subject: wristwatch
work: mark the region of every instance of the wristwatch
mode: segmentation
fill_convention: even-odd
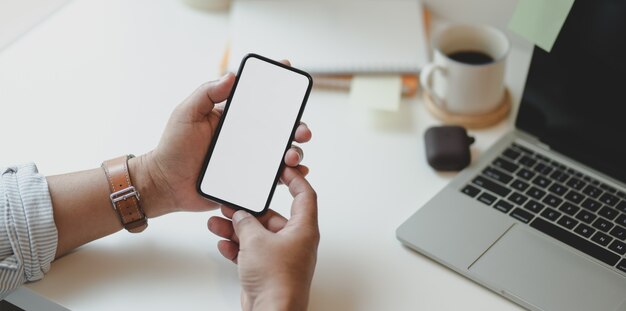
[[[147,218],[140,204],[140,194],[132,184],[130,174],[128,168],[128,160],[134,157],[133,155],[127,155],[102,162],[102,167],[106,175],[111,193],[110,198],[113,208],[117,213],[122,224],[126,230],[132,233],[138,233],[143,231],[148,226],[147,222]]]

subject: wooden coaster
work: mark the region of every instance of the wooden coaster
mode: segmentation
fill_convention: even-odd
[[[424,100],[427,108],[434,116],[448,124],[460,125],[469,128],[476,129],[488,127],[497,123],[507,117],[511,107],[511,98],[509,90],[507,88],[501,102],[497,108],[490,112],[478,115],[470,115],[450,113],[435,103],[431,96],[427,91],[423,91]]]

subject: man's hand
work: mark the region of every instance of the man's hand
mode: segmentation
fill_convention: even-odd
[[[310,286],[316,262],[319,236],[316,193],[301,173],[296,168],[286,167],[280,179],[288,186],[294,199],[291,208],[291,216],[289,220],[272,210],[257,219],[244,211],[236,211],[222,206],[222,214],[228,218],[211,217],[208,222],[209,231],[225,239],[218,243],[218,249],[223,256],[237,264],[242,287],[242,310],[307,310]]]
[[[142,195],[142,205],[148,217],[154,217],[175,211],[204,211],[219,208],[219,204],[206,200],[197,193],[196,185],[204,159],[224,109],[224,103],[232,89],[235,79],[234,74],[227,74],[218,80],[206,83],[201,86],[174,110],[158,145],[152,152],[131,160],[129,164],[132,177],[135,184],[139,186],[139,190]],[[299,164],[303,157],[303,151],[298,147],[294,146],[286,154],[284,160],[287,166],[296,167],[304,174],[308,172],[307,168]],[[296,131],[295,141],[299,143],[307,142],[311,137],[311,132],[303,122]]]

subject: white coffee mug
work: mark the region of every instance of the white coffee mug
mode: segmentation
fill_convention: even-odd
[[[420,79],[422,86],[434,103],[449,113],[468,115],[477,115],[490,112],[499,107],[505,94],[504,76],[507,57],[510,49],[510,42],[504,33],[492,27],[486,26],[462,25],[456,25],[447,28],[438,35],[434,43],[434,61],[423,68],[420,75]],[[482,59],[471,58],[477,54],[488,58]],[[467,56],[470,52],[469,58],[462,58],[459,56]]]

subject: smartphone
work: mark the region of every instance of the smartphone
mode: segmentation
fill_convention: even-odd
[[[236,209],[242,209],[259,216],[268,209],[284,163],[284,157],[293,140],[312,87],[312,78],[308,73],[256,54],[248,54],[243,58],[232,90],[226,103],[222,117],[212,140],[198,180],[198,191],[204,197]]]

